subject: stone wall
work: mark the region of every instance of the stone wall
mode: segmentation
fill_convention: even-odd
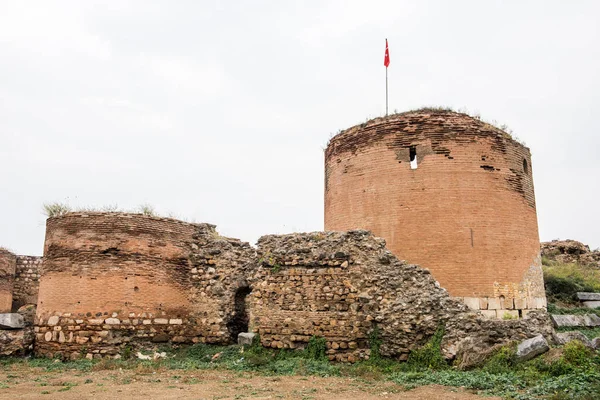
[[[0,248],[0,313],[11,312],[13,296],[13,290],[16,265],[16,256],[6,249]]]
[[[19,255],[16,259],[16,269],[14,283],[12,305],[13,312],[15,312],[22,306],[30,304],[37,305],[39,286],[40,269],[43,259],[42,257],[32,256],[23,256]]]
[[[400,258],[426,267],[449,293],[490,317],[523,316],[528,310],[546,307],[542,274],[530,152],[528,148],[511,139],[505,132],[464,114],[442,111],[416,111],[376,119],[341,132],[330,141],[325,153],[325,230],[337,231],[366,229],[386,239],[390,250]]]
[[[524,319],[511,321],[489,320],[479,312],[471,310],[462,302],[451,298],[427,270],[398,260],[385,246],[385,241],[365,231],[323,232],[277,236],[264,236],[258,242],[257,256],[259,265],[251,279],[252,292],[250,296],[251,328],[260,334],[262,345],[275,348],[304,348],[312,335],[326,337],[329,359],[352,362],[370,357],[370,341],[376,326],[382,342],[380,351],[382,355],[403,359],[407,358],[410,352],[426,343],[441,324],[447,329],[442,348],[447,358],[463,357],[473,349],[481,352],[497,344],[532,337],[540,333],[550,336],[551,326],[545,311],[533,312]]]
[[[192,342],[227,343],[232,340],[227,325],[235,315],[235,303],[231,300],[244,278],[237,279],[237,270],[243,271],[246,254],[254,255],[254,251],[246,244],[219,236],[211,224],[191,224],[171,219],[124,213],[72,213],[48,219],[43,264],[41,271],[36,324],[36,354],[76,358],[82,356],[90,357],[117,356],[125,346],[135,346],[150,342]]]
[[[583,265],[587,265],[600,268],[600,249],[590,250],[589,246],[577,241],[568,239],[566,240],[556,240],[541,243],[541,254],[550,260],[562,263],[577,263]]]
[[[69,358],[119,357],[125,348],[135,349],[159,342],[182,343],[233,343],[241,331],[259,332],[262,345],[274,348],[304,348],[313,335],[326,338],[329,359],[350,362],[370,357],[373,334],[380,335],[382,355],[405,360],[411,351],[427,342],[440,325],[446,328],[442,351],[449,358],[463,358],[475,349],[478,354],[497,344],[549,333],[550,325],[545,311],[528,313],[525,319],[510,321],[490,320],[449,295],[426,269],[398,260],[385,246],[385,241],[366,231],[326,232],[261,237],[256,250],[244,242],[220,236],[213,225],[187,223],[170,219],[123,213],[72,213],[48,219],[43,263],[40,272],[38,303],[35,325],[35,353],[42,356]]]

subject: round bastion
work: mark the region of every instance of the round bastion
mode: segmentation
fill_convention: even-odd
[[[449,111],[424,109],[375,119],[343,131],[331,139],[325,152],[325,229],[332,231],[366,229],[385,239],[390,250],[400,258],[429,269],[440,284],[454,297],[460,298],[470,307],[492,317],[521,317],[532,309],[545,308],[546,304],[543,282],[530,150],[503,131],[469,115]]]
[[[36,324],[37,334],[36,353],[43,355],[78,355],[85,348],[90,357],[117,354],[121,345],[131,340],[150,340],[198,335],[190,331],[189,314],[192,309],[189,296],[190,276],[188,262],[189,245],[198,226],[173,219],[152,217],[139,214],[115,213],[70,213],[65,215],[49,218],[47,223],[43,265],[40,277]]]

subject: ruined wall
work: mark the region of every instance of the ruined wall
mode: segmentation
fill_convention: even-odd
[[[379,118],[344,131],[331,140],[325,153],[325,229],[335,231],[365,228],[386,239],[389,249],[400,258],[427,268],[451,295],[462,299],[471,308],[484,310],[485,315],[496,317],[507,315],[521,316],[528,310],[546,307],[539,249],[539,244],[530,151],[498,129],[466,115],[449,112],[431,112],[419,111]],[[417,164],[416,168],[410,167],[413,154]]]
[[[441,324],[446,328],[443,345],[444,354],[449,358],[462,357],[475,349],[483,351],[496,344],[532,337],[539,333],[550,336],[551,324],[545,311],[531,313],[527,319],[509,321],[489,320],[480,313],[469,309],[464,303],[450,297],[426,269],[400,261],[385,247],[385,241],[366,231],[324,232],[261,237],[258,244],[259,265],[251,279],[253,291],[250,296],[251,328],[259,333],[263,346],[278,348],[304,348],[312,335],[326,338],[329,359],[352,362],[370,357],[370,338],[377,326],[381,342],[380,354],[406,360],[410,351],[425,344]]]
[[[9,251],[2,248],[0,248],[0,313],[4,313],[11,312],[15,271],[16,267],[16,256]]]
[[[72,213],[48,219],[44,252],[44,262],[41,270],[36,322],[36,354],[76,358],[82,355],[89,357],[115,356],[127,345],[137,345],[149,341],[198,342],[227,343],[230,339],[226,324],[234,313],[234,304],[223,304],[219,298],[228,289],[234,290],[235,271],[243,257],[238,257],[235,264],[227,262],[232,246],[243,247],[239,241],[222,238],[215,232],[214,226],[206,224],[191,224],[171,219],[124,213]]]
[[[42,257],[32,256],[23,256],[19,255],[16,259],[16,269],[14,283],[12,305],[13,312],[15,312],[21,307],[28,304],[37,304],[39,285],[40,270],[43,259]]]

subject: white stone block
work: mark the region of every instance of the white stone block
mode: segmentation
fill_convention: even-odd
[[[477,310],[481,309],[480,308],[480,305],[479,298],[475,297],[465,297],[464,296],[463,301],[470,309]]]

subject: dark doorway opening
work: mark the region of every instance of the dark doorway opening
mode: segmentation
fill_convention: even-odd
[[[248,331],[249,318],[247,310],[247,296],[251,293],[251,288],[247,286],[244,286],[237,289],[234,298],[234,314],[227,324],[227,326],[232,343],[237,343],[239,333],[246,332]]]

